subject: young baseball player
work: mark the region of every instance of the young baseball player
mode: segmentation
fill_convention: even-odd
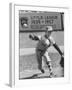
[[[42,58],[45,58],[46,62],[46,63],[48,66],[50,72],[50,76],[54,75],[53,74],[51,62],[51,60],[48,53],[48,49],[52,44],[54,46],[57,51],[58,51],[61,56],[62,56],[62,52],[61,51],[57,45],[52,37],[51,38],[51,34],[53,30],[54,29],[50,26],[47,26],[46,29],[45,35],[43,36],[39,36],[33,35],[35,34],[29,35],[29,37],[30,39],[38,41],[36,40],[40,41],[37,43],[36,52],[38,64],[38,68],[43,74],[45,72],[43,68],[42,67]]]

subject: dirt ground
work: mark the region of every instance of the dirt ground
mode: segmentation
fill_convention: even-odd
[[[22,79],[28,79],[41,78],[49,78],[49,70],[46,64],[45,63],[43,67],[45,71],[45,72],[43,75],[40,71],[39,69],[38,71],[38,64],[36,59],[36,55],[34,54],[30,55],[26,55],[20,56],[19,61],[19,78]],[[60,61],[60,55],[57,53],[49,53],[50,57],[52,61],[51,61],[53,69],[54,77],[54,78],[57,77],[64,77],[64,72],[59,63]],[[37,75],[36,76],[36,74],[37,74]]]

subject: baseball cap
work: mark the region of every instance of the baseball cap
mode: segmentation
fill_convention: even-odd
[[[46,26],[46,29],[49,31],[53,31],[53,30],[52,26]]]

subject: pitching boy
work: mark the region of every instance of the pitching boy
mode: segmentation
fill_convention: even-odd
[[[47,26],[46,29],[45,35],[41,36],[37,36],[33,34],[31,35],[30,33],[29,37],[30,39],[38,41],[37,40],[39,41],[36,48],[36,52],[38,64],[38,68],[43,74],[45,72],[43,68],[42,67],[42,59],[45,58],[47,66],[48,66],[50,72],[50,76],[54,75],[53,74],[51,62],[51,60],[48,53],[48,49],[52,44],[57,51],[58,51],[61,56],[62,56],[62,53],[58,46],[54,40],[52,36],[51,38],[51,34],[53,30],[53,28],[51,26]]]

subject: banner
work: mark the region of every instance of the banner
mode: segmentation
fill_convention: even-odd
[[[63,13],[57,12],[47,12],[43,11],[45,12],[41,11],[19,11],[19,30],[22,31],[35,31],[33,30],[38,31],[45,31],[46,30],[46,26],[52,26],[53,28],[53,30],[63,30],[64,29],[63,26]]]

